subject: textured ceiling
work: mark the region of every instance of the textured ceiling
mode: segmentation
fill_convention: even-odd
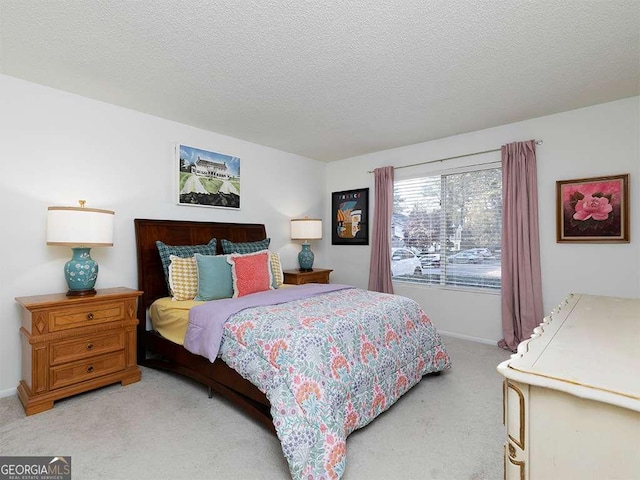
[[[244,0],[194,1],[172,0],[0,0],[0,72],[5,74],[319,160],[328,161],[454,135],[640,94],[640,0],[431,0]]]

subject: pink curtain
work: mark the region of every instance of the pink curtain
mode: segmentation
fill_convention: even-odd
[[[375,183],[375,203],[373,219],[373,230],[368,290],[386,293],[393,293],[390,255],[391,241],[391,225],[393,209],[393,193],[394,171],[393,167],[382,167],[374,169]]]
[[[498,346],[515,352],[518,344],[531,336],[533,329],[543,320],[538,215],[537,175],[535,147],[535,140],[516,142],[502,146],[503,216],[502,255],[502,309],[503,339],[498,342]]]

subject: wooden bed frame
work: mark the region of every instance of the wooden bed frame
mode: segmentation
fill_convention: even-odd
[[[213,237],[218,240],[217,247],[218,253],[222,253],[220,240],[225,239],[235,242],[251,242],[266,239],[266,231],[263,224],[249,224],[141,219],[134,219],[135,228],[138,272],[138,287],[143,293],[138,302],[137,357],[138,364],[147,367],[166,370],[187,376],[207,386],[240,407],[268,428],[271,432],[275,433],[271,415],[269,402],[262,392],[219,359],[212,364],[207,358],[190,353],[182,346],[169,341],[155,332],[146,330],[146,321],[148,308],[156,299],[169,296],[163,269],[155,241],[159,240],[169,245],[186,245],[207,244]]]

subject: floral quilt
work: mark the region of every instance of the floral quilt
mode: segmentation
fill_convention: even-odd
[[[342,477],[346,464],[346,438],[353,431],[366,425],[395,402],[427,373],[440,371],[450,366],[450,359],[432,323],[416,302],[405,297],[349,288],[286,303],[249,308],[234,314],[225,322],[220,355],[225,362],[265,393],[270,402],[273,421],[293,479],[338,479]]]

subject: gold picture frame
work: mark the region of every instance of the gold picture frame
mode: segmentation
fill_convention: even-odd
[[[558,243],[629,243],[629,174],[615,175],[569,180],[556,181],[556,239]]]

